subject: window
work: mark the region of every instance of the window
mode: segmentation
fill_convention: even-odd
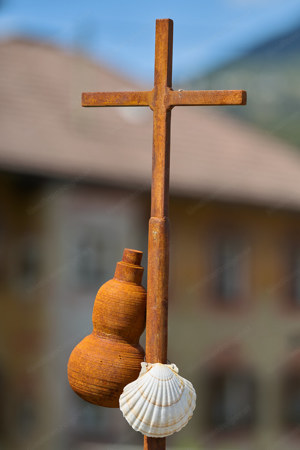
[[[100,280],[105,279],[106,271],[104,265],[105,260],[103,256],[107,250],[107,245],[105,239],[107,239],[107,235],[104,237],[100,230],[95,228],[88,228],[85,233],[81,235],[77,243],[77,253],[78,257],[76,259],[76,277],[79,281],[82,288],[93,287],[98,287]]]
[[[35,293],[38,292],[38,288],[43,286],[45,280],[42,276],[42,247],[41,236],[37,233],[24,232],[11,243],[11,265],[9,269],[10,273],[9,281],[12,290],[16,291],[16,293],[23,293],[20,297],[24,301],[30,300]]]
[[[214,297],[219,301],[229,304],[239,301],[244,297],[246,293],[248,273],[248,261],[250,250],[250,246],[240,238],[233,235],[225,235],[218,238],[215,243],[212,273],[212,287]]]
[[[293,370],[291,369],[283,375],[282,386],[282,414],[283,424],[288,427],[295,428],[300,426],[300,374],[299,370]]]
[[[287,293],[291,301],[294,306],[300,307],[300,248],[298,244],[291,249],[289,258],[288,271],[286,279],[287,279],[289,288]]]
[[[87,441],[102,442],[116,442],[118,434],[117,429],[120,425],[118,420],[119,411],[114,408],[101,408],[95,405],[87,403],[78,397],[73,396],[72,399],[72,412],[73,410],[70,435],[74,441],[72,446],[70,448],[78,447],[77,442],[83,442],[86,444]],[[80,445],[80,449],[86,446]],[[122,422],[120,426],[124,426]]]
[[[255,418],[255,384],[253,375],[246,371],[239,369],[223,370],[209,373],[207,379],[207,406],[206,411],[208,428],[213,429],[217,429],[223,433],[248,429],[254,424]]]
[[[20,285],[20,289],[24,288],[28,289],[34,287],[38,280],[40,276],[41,272],[41,255],[40,240],[38,235],[29,235],[23,236],[18,245],[19,254],[18,255],[18,281]]]

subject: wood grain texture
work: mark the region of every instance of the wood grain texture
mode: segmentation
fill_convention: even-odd
[[[117,264],[114,278],[103,285],[99,290],[95,300],[93,312],[93,332],[82,340],[74,349],[70,356],[68,366],[68,377],[70,386],[80,397],[89,402],[97,405],[115,408],[119,408],[119,398],[125,386],[137,378],[141,369],[141,363],[144,359],[144,351],[139,344],[139,339],[145,327],[146,303],[146,291],[141,285],[143,269],[140,265],[142,253],[135,250],[125,249],[122,261]]]

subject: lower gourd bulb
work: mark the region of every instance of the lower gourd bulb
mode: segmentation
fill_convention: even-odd
[[[119,399],[120,408],[125,418],[135,431],[138,431],[149,437],[160,438],[168,436],[179,431],[186,425],[193,414],[196,404],[196,393],[191,383],[178,374],[178,368],[173,364],[170,365],[157,363],[153,364],[142,362],[141,364],[142,368],[138,378],[125,387]]]

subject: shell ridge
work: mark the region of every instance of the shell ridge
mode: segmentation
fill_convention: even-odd
[[[137,396],[137,391],[139,384],[139,377],[138,379],[128,385],[124,388],[123,392],[120,397],[120,404],[124,404],[129,402],[128,401],[133,399],[136,394]]]
[[[137,383],[138,385],[139,377],[138,379],[125,386],[124,390],[123,388],[123,393],[128,393],[132,391],[133,390],[135,390]]]
[[[157,379],[152,377],[151,382],[153,387],[150,392],[150,396],[147,398],[147,402],[145,406],[146,406],[144,411],[145,413],[143,417],[143,424],[147,425],[150,430],[151,428],[157,419],[157,414],[158,416],[159,412],[157,408],[156,399],[159,397],[161,385],[161,381]],[[144,430],[147,431],[149,430]]]
[[[161,371],[157,373],[157,371],[153,371],[151,374],[151,368],[149,372],[149,373],[152,377],[157,379],[161,381],[167,381],[173,378],[174,377],[174,373],[170,371],[171,373],[169,374],[165,377],[163,377],[163,372],[165,371]]]
[[[156,425],[153,421],[153,414],[150,414],[150,416],[146,421],[146,417],[143,417],[143,421],[140,422],[142,423],[149,426],[149,427],[153,427],[158,428],[165,427],[166,425],[160,423]],[[168,422],[168,427],[175,425],[180,422],[185,415],[187,411],[181,407],[181,411],[180,413],[174,421],[170,422]],[[138,411],[134,408],[132,408],[132,412],[135,418],[139,420],[139,416],[140,410]],[[147,411],[149,404],[144,404],[144,409]],[[160,407],[156,409],[163,409]]]
[[[128,421],[133,428],[137,431],[147,432],[147,429],[144,429],[143,425],[147,425],[151,428],[151,425],[155,419],[152,412],[150,407],[151,403],[151,399],[157,397],[157,391],[159,387],[157,382],[153,383],[153,379],[150,377],[145,377],[142,383],[137,383],[133,382],[135,385],[135,390],[133,389],[134,393],[132,397],[136,396],[136,401],[131,401],[131,406],[130,417]],[[140,395],[146,401],[139,402],[141,399]],[[139,418],[143,416],[143,421]],[[125,400],[130,400],[130,398],[128,399]]]
[[[139,402],[141,393],[140,389],[143,383],[142,382],[140,376],[139,378],[126,386],[125,387],[122,394],[121,395],[119,401],[120,406],[121,410],[123,408],[125,414]]]
[[[172,380],[171,382],[167,384],[167,389],[168,393],[167,398],[168,399],[164,406],[169,406],[169,407],[174,405],[180,401],[184,390],[184,388],[181,383],[178,383],[178,380]]]
[[[186,415],[189,411],[192,404],[192,400],[193,398],[191,395],[191,401],[185,401],[185,406],[184,404],[180,404],[180,412],[176,411],[177,414],[172,422],[168,421],[166,425],[168,428],[172,427],[176,425],[179,426],[180,424],[180,429],[187,423],[189,419],[192,415],[192,413],[195,407],[195,402],[194,400],[194,405],[185,422],[184,420]],[[184,386],[185,388],[184,378],[180,377],[181,379],[181,384],[183,387],[182,394],[184,394]],[[161,425],[153,425],[157,428],[161,427],[159,426]],[[181,425],[182,420],[184,423]],[[174,405],[176,404],[175,402]]]
[[[168,424],[160,424],[162,423],[156,424],[152,422],[154,421],[149,422],[141,421],[138,416],[132,409],[130,412],[134,417],[138,423],[145,425],[143,426],[148,425],[149,429],[153,428],[157,429],[163,428],[160,434],[158,429],[156,433],[146,434],[150,432],[141,426],[135,425],[135,421],[133,422],[131,421],[123,414],[125,418],[129,423],[136,431],[140,431],[147,435],[151,437],[162,436],[167,436],[176,431],[180,431],[181,428],[183,428],[192,416],[192,410],[188,416],[188,418],[184,412],[179,418],[179,419],[173,422],[169,422]],[[175,425],[179,426],[176,430],[172,430],[169,434],[167,430]],[[163,434],[165,430],[166,434]]]
[[[127,390],[127,386],[124,389],[123,393],[120,398],[123,402],[125,398],[126,403],[128,403],[128,401],[132,402],[132,406],[135,406],[141,395],[145,400],[147,398],[149,390],[151,391],[151,378],[149,377],[144,377],[144,375],[142,380],[141,377],[138,378],[129,385],[128,386],[131,389]],[[137,400],[135,402],[134,399],[136,396]],[[143,374],[146,375],[148,374]]]
[[[136,405],[140,400],[139,392],[138,391],[134,391],[130,396],[123,397],[121,401],[120,399],[120,405],[128,411],[131,409],[129,408],[134,408]]]
[[[154,383],[152,378],[150,384],[149,382],[150,388],[148,392],[148,396],[146,398],[144,397],[147,401],[147,406],[155,404],[153,402],[153,401],[157,396],[157,392],[159,389],[159,383],[155,382]]]

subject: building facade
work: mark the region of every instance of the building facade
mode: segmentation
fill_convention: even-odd
[[[100,408],[83,402],[69,389],[66,372],[67,360],[72,349],[92,328],[91,317],[94,299],[99,286],[111,277],[125,247],[144,250],[144,267],[147,259],[147,227],[150,211],[151,147],[151,113],[138,110],[80,111],[78,99],[82,90],[117,90],[133,88],[130,83],[78,55],[67,54],[57,49],[30,42],[14,41],[0,44],[0,56],[4,64],[1,72],[0,99],[11,98],[6,111],[0,111],[1,223],[1,342],[0,363],[1,417],[0,442],[3,448],[57,449],[126,448],[141,447],[142,437],[129,428],[120,411]],[[293,148],[216,112],[190,112],[184,108],[173,113],[170,210],[171,230],[169,332],[169,359],[178,365],[181,374],[193,382],[198,398],[195,414],[186,428],[169,439],[170,445],[188,448],[242,449],[298,448],[300,416],[299,314],[300,310],[300,194],[300,159]]]

